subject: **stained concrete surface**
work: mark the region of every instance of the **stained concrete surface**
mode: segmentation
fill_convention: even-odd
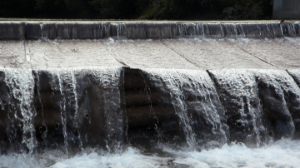
[[[199,69],[203,70],[224,69],[296,69],[300,68],[300,38],[264,39],[205,39],[143,40],[115,40],[110,38],[103,40],[62,40],[32,41],[28,40],[22,41],[0,41],[0,68],[48,69],[57,68],[103,67],[126,66],[132,68],[154,68],[177,69]]]

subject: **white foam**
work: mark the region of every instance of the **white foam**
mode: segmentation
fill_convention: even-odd
[[[243,167],[250,167],[248,168],[257,167],[295,167],[293,168],[299,167],[300,163],[300,141],[281,140],[271,145],[260,148],[248,148],[242,144],[225,145],[220,149],[215,149],[207,151],[205,150],[201,152],[192,151],[190,152],[184,152],[174,151],[166,149],[168,152],[173,154],[177,156],[173,162],[175,163],[187,165],[194,167],[220,167],[224,168]]]
[[[124,153],[120,155],[111,155],[101,156],[95,153],[79,156],[59,162],[52,166],[56,168],[73,167],[115,167],[122,168],[137,167],[141,168],[164,167],[169,167],[168,163],[173,160],[171,165],[195,167],[196,168],[220,167],[224,168],[245,167],[250,167],[248,168],[257,167],[292,167],[297,168],[300,164],[300,141],[280,140],[270,145],[260,148],[247,148],[245,145],[241,144],[224,145],[222,148],[199,152],[195,151],[175,151],[167,148],[163,150],[169,153],[174,159],[155,156],[148,156],[142,155],[137,149],[130,148]]]
[[[80,156],[76,156],[70,159],[64,160],[55,164],[50,167],[53,168],[67,168],[71,167],[74,168],[85,167],[92,168],[96,167],[107,168],[153,168],[158,167],[162,164],[166,164],[166,159],[155,156],[146,156],[139,153],[139,151],[133,148],[129,148],[122,154],[116,154],[100,155],[96,153],[86,154],[84,154]]]
[[[150,156],[141,154],[139,150],[134,148],[130,147],[122,154],[102,154],[94,153],[78,155],[72,158],[66,159],[59,157],[55,157],[49,154],[42,158],[34,157],[30,157],[22,154],[5,156],[6,155],[0,156],[0,167],[45,167],[50,166],[52,168],[75,168],[79,167],[92,168],[98,167],[105,168],[153,168],[182,167],[205,168],[215,167],[222,168],[238,168],[236,167],[255,168],[271,167],[278,168],[297,168],[300,164],[300,141],[280,140],[270,145],[259,148],[248,148],[242,144],[224,145],[222,148],[199,152],[195,151],[177,151],[166,148],[162,150],[169,153],[169,157],[160,157],[155,154]]]

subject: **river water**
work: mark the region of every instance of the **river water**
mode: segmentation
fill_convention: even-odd
[[[122,152],[116,154],[92,151],[79,154],[69,158],[59,157],[52,155],[50,150],[46,155],[39,156],[30,156],[23,154],[13,154],[6,156],[0,156],[0,167],[44,167],[59,168],[84,167],[93,168],[97,167],[106,168],[143,168],[168,167],[177,168],[181,167],[186,168],[232,168],[245,167],[249,168],[260,167],[289,168],[295,168],[299,166],[300,162],[300,141],[294,141],[283,139],[259,148],[249,148],[242,144],[233,143],[230,145],[225,145],[220,148],[213,149],[211,150],[195,151],[173,150],[162,146],[156,150],[160,152],[150,154],[138,149],[131,147],[129,147]]]

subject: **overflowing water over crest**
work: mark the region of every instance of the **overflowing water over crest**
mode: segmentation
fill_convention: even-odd
[[[300,90],[297,84],[298,71],[266,70],[215,70],[211,71],[187,70],[147,69],[140,70],[116,68],[94,69],[37,70],[5,69],[1,70],[1,124],[2,137],[1,144],[2,159],[7,158],[1,166],[14,163],[15,167],[21,167],[22,164],[29,165],[60,167],[79,167],[83,165],[90,167],[142,167],[203,167],[280,166],[284,165],[293,166],[297,163],[298,148],[291,148],[299,142],[290,140],[299,138],[299,120]],[[288,149],[294,154],[295,162],[288,163],[284,161],[271,161],[278,157],[275,153],[269,156],[271,151],[279,152],[286,157],[290,156]]]
[[[255,24],[247,22],[222,23],[212,22],[193,22],[187,23],[173,22],[149,23],[127,22],[103,23],[86,24],[84,33],[79,28],[83,25],[44,23],[38,23],[39,36],[30,33],[30,25],[34,29],[35,23],[26,25],[26,39],[43,39],[39,41],[27,41],[19,43],[0,44],[0,59],[11,64],[2,63],[4,68],[0,69],[0,167],[122,167],[126,168],[139,167],[168,167],[173,168],[202,167],[297,167],[300,163],[300,150],[299,146],[300,130],[300,69],[284,70],[288,67],[298,67],[295,52],[299,49],[299,40],[293,37],[299,36],[300,28],[298,23],[283,23],[263,22]],[[46,41],[50,39],[98,39],[109,38],[108,40],[87,40],[83,42],[78,40]],[[267,69],[246,69],[249,67],[263,67]],[[242,69],[225,69],[234,65]],[[25,61],[22,52],[16,52],[21,47],[25,54]],[[291,50],[283,48],[290,45]]]

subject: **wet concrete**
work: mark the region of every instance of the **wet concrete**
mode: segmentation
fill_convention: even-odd
[[[0,40],[41,39],[102,39],[110,37],[120,37],[130,39],[171,39],[180,37],[195,36],[202,36],[208,38],[235,38],[239,37],[256,38],[276,38],[286,36],[299,36],[299,31],[300,27],[298,21],[287,21],[280,24],[280,20],[268,21],[242,21],[238,22],[232,21],[75,21],[67,21],[61,20],[53,21],[49,20],[27,21],[7,20],[5,21],[0,21]]]
[[[296,38],[268,39],[205,39],[141,40],[115,40],[111,38],[104,40],[65,40],[31,41],[27,40],[23,41],[0,41],[0,67],[7,68],[19,68],[42,69],[65,68],[96,67],[110,67],[121,66],[135,68],[153,68],[176,69],[199,69],[203,70],[222,69],[296,69],[300,67],[299,50],[300,52],[300,40]]]

